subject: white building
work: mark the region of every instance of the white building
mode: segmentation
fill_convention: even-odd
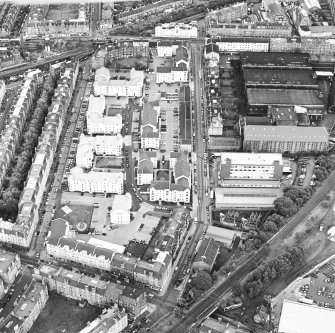
[[[163,24],[155,27],[155,37],[161,37],[182,38],[197,38],[198,36],[198,27],[196,23],[187,24],[183,23],[165,23]]]
[[[188,71],[186,66],[181,66],[179,67],[157,67],[156,76],[156,82],[157,84],[165,82],[165,83],[186,82],[188,81]]]
[[[328,333],[333,333],[333,319],[335,315],[335,310],[333,309],[321,307],[314,305],[305,304],[285,299],[283,303],[280,320],[279,322],[278,333],[313,333],[317,332]]]
[[[137,183],[139,186],[147,184],[151,184],[151,183],[153,180],[153,163],[149,160],[141,160],[143,161],[139,161],[138,165],[137,176]]]
[[[14,283],[15,279],[19,273],[20,272],[21,264],[20,258],[18,254],[15,254],[10,252],[4,251],[0,251],[0,276],[1,280],[7,284],[7,286],[8,290],[10,286]]]
[[[76,165],[80,167],[88,169],[92,167],[93,162],[94,158],[94,153],[97,155],[114,155],[119,156],[122,152],[123,142],[121,134],[116,135],[104,136],[99,136],[91,137],[81,134],[76,155]]]
[[[335,227],[333,226],[330,228],[329,229],[327,233],[328,239],[333,242],[335,242]]]
[[[265,38],[231,37],[222,37],[217,40],[213,40],[214,43],[219,46],[220,52],[241,52],[245,51],[258,52],[269,52],[269,39]]]
[[[80,167],[75,167],[71,169],[70,175],[68,178],[69,191],[73,191],[95,193],[112,193],[123,194],[123,190],[124,178],[122,172],[115,173],[109,172],[96,172],[92,171],[86,172]]]
[[[88,134],[120,134],[122,127],[122,117],[119,113],[115,116],[105,116],[104,111],[106,106],[105,103],[105,97],[103,96],[96,97],[92,95],[89,98],[89,103],[87,113],[87,130]]]
[[[176,53],[177,48],[181,45],[182,42],[177,41],[163,40],[162,41],[158,41],[157,46],[157,53],[158,57],[159,57],[166,58],[164,57],[172,58]]]
[[[94,86],[94,94],[97,96],[101,95],[108,96],[114,96],[121,97],[119,96],[130,97],[141,97],[143,92],[144,72],[142,71],[136,71],[133,67],[130,71],[130,80],[110,80],[110,73],[108,68],[102,67],[96,70]]]
[[[141,147],[145,149],[159,149],[160,145],[160,133],[158,132],[149,132],[147,133],[143,133],[141,137]]]
[[[149,191],[150,195],[150,201],[161,201],[179,203],[177,202],[190,203],[190,187],[179,184],[171,184],[167,181],[154,181],[150,187]]]
[[[2,105],[4,97],[6,93],[6,89],[5,82],[4,80],[0,80],[0,106]]]
[[[112,205],[112,209],[110,212],[110,223],[115,224],[130,224],[130,212],[132,205],[132,199],[131,195],[128,193],[124,195],[115,195]]]
[[[221,161],[219,171],[219,178],[222,179],[274,179],[278,180],[282,177],[283,171],[283,163],[282,154],[278,153],[220,153],[215,155],[220,157]]]
[[[89,323],[86,327],[78,333],[119,333],[123,331],[127,327],[128,323],[128,317],[127,313],[119,311],[116,306],[112,308],[104,309],[101,315],[93,321]]]

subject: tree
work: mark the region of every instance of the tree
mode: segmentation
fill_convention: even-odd
[[[232,292],[234,296],[240,296],[243,292],[243,287],[241,283],[242,282],[235,282],[232,287]]]
[[[277,198],[274,203],[275,207],[275,209],[278,213],[279,214],[285,217],[290,217],[293,215],[297,212],[297,208],[294,202],[293,202],[291,198],[283,196],[284,197]]]
[[[213,284],[212,278],[209,273],[208,273],[205,271],[201,271],[193,278],[191,283],[192,285],[192,286],[201,291],[205,291],[211,288]]]
[[[267,221],[264,222],[262,229],[265,231],[269,231],[273,233],[276,233],[278,230],[278,228],[276,224],[275,223],[275,222],[267,220]]]

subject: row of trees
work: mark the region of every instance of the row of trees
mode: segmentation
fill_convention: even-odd
[[[250,298],[254,298],[260,294],[269,284],[269,283],[277,280],[286,275],[293,268],[304,259],[303,250],[299,247],[293,247],[281,255],[251,272],[248,276],[244,285],[245,290]]]
[[[314,173],[316,177],[315,180],[319,182],[321,182],[325,180],[335,168],[335,154],[332,154],[327,156],[325,155],[320,156],[315,160],[315,164]]]
[[[44,83],[41,93],[33,112],[28,119],[26,127],[18,149],[17,154],[12,164],[12,168],[3,183],[3,190],[0,201],[0,216],[6,219],[15,220],[18,212],[18,203],[33,160],[39,137],[41,134],[44,124],[45,118],[48,112],[48,107],[51,103],[51,99],[54,92],[55,80],[50,76]]]

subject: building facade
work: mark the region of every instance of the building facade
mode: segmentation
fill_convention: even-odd
[[[247,52],[245,51],[254,52],[269,52],[269,39],[265,38],[256,38],[230,37],[223,37],[218,39],[213,39],[212,42],[219,46],[220,52]]]
[[[124,188],[124,180],[123,173],[121,172],[114,173],[110,172],[97,172],[93,171],[85,172],[81,167],[75,167],[71,169],[68,179],[69,190],[74,192],[103,193],[110,193],[123,194]]]
[[[181,66],[179,67],[157,67],[156,74],[156,84],[165,83],[188,82],[188,71],[186,66]]]
[[[153,181],[149,189],[150,201],[161,201],[179,203],[177,202],[190,203],[190,187],[180,184],[172,184],[167,181]]]
[[[198,36],[198,27],[195,21],[193,24],[191,21],[191,24],[180,23],[174,24],[176,23],[165,23],[155,27],[155,37],[157,38],[161,37],[182,38],[197,38]]]
[[[260,152],[288,152],[293,153],[305,151],[318,151],[316,152],[325,151],[328,147],[328,133],[325,127],[305,127],[283,126],[273,126],[249,125],[244,128],[243,151]]]

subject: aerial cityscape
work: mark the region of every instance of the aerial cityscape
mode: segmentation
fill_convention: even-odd
[[[334,333],[335,301],[335,0],[146,0],[138,1],[118,0],[86,2],[63,0],[33,2],[23,1],[0,2],[0,333],[315,333]]]

